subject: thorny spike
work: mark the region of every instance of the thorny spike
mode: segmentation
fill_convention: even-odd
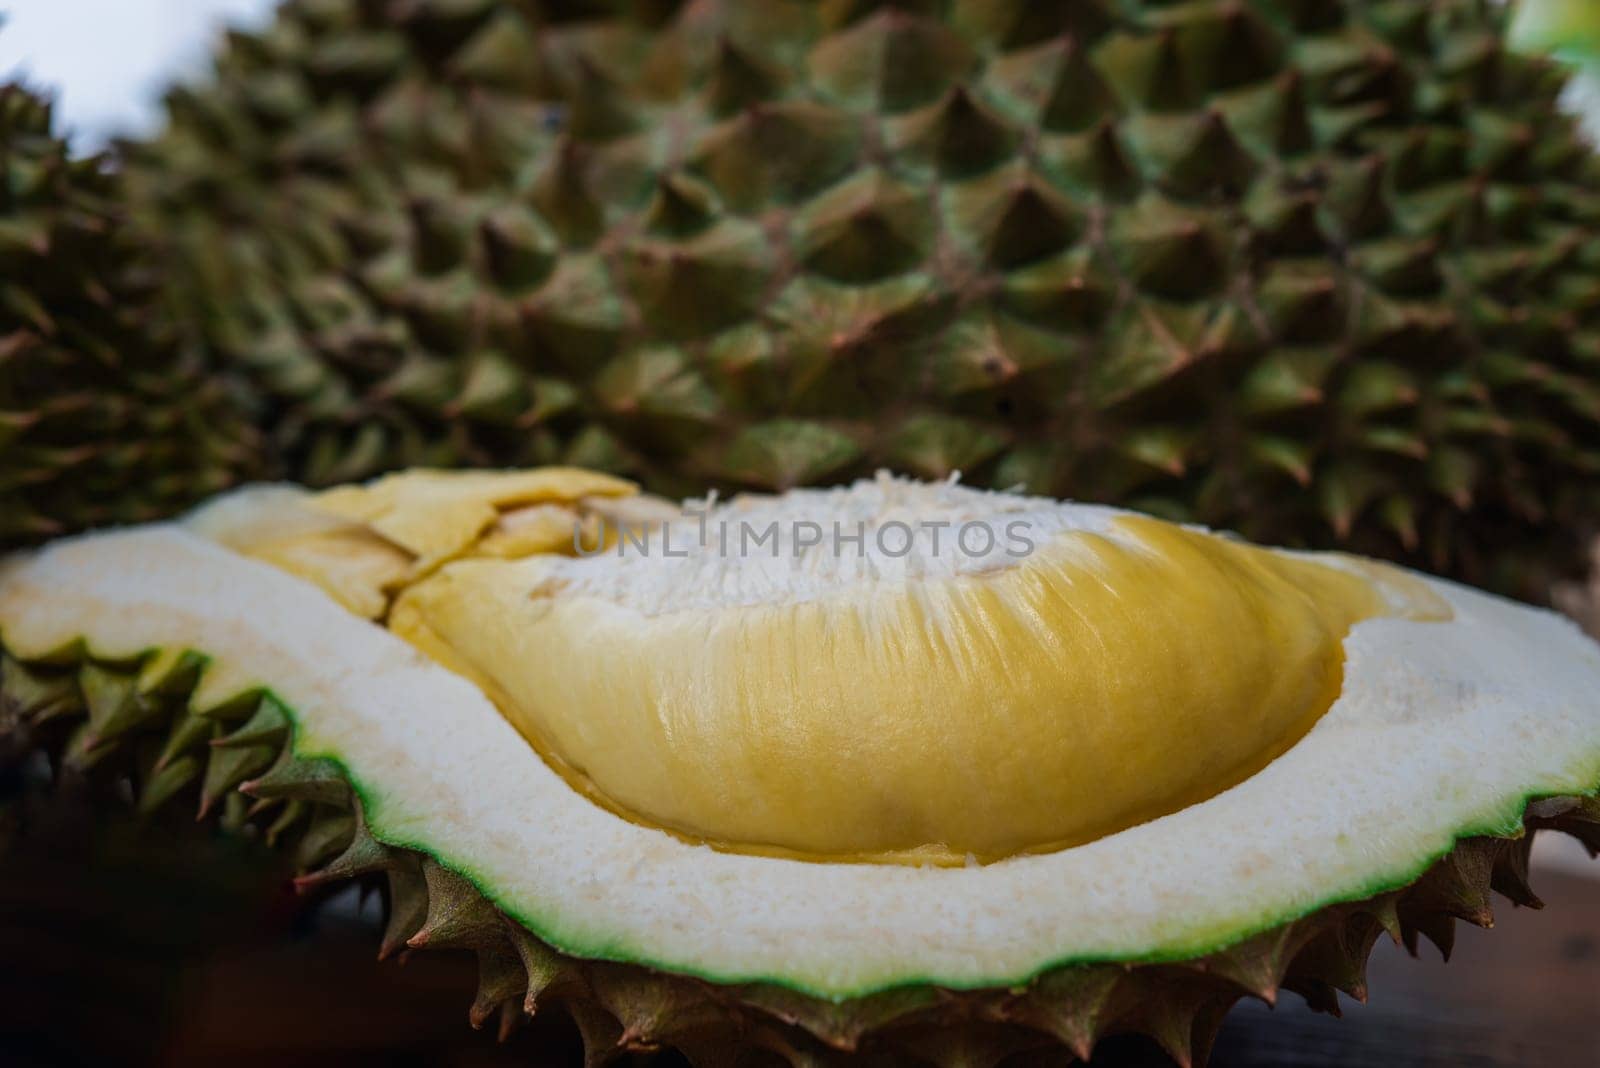
[[[331,855],[335,855],[346,849],[355,831],[355,818],[347,812],[325,811],[314,815],[310,825],[295,847],[295,857],[296,867],[302,870],[311,869]],[[306,889],[314,883],[296,880],[297,888]]]
[[[205,741],[213,736],[217,729],[215,722],[185,707],[176,717],[155,765],[157,772],[173,761],[197,750]]]
[[[518,955],[506,944],[486,946],[477,950],[479,975],[477,995],[469,1011],[469,1019],[473,1029],[481,1029],[485,1021],[509,1003],[520,1013],[522,999],[526,989],[527,977]]]
[[[120,738],[138,728],[160,719],[163,711],[157,703],[142,699],[137,692],[137,676],[125,671],[117,671],[90,663],[79,670],[79,684],[88,708],[88,733],[84,743],[91,749]]]
[[[352,794],[348,782],[333,761],[320,758],[302,759],[293,755],[292,746],[286,746],[276,763],[259,778],[242,783],[240,787],[245,793],[257,798],[296,799],[346,808],[350,807]]]
[[[1241,990],[1258,998],[1269,1005],[1275,1004],[1277,991],[1296,956],[1306,944],[1316,936],[1312,925],[1288,923],[1205,958],[1200,963],[1201,969],[1235,983]]]
[[[1065,967],[1046,974],[1003,1010],[1004,1017],[1053,1034],[1079,1059],[1087,1061],[1115,1015],[1119,988],[1128,974],[1127,970],[1113,965]]]
[[[289,717],[277,700],[269,695],[263,695],[258,703],[255,711],[245,723],[230,733],[212,740],[211,745],[217,748],[237,748],[280,745],[285,738],[291,726]]]
[[[496,944],[503,939],[503,929],[497,912],[467,879],[427,856],[421,863],[427,891],[427,913],[421,928],[406,941],[411,948],[419,948],[423,946],[476,948]]]
[[[258,774],[271,766],[276,750],[271,746],[259,745],[227,749],[213,748],[206,763],[198,817],[204,818],[216,803],[252,776]]]
[[[526,985],[521,1010],[531,1016],[536,1012],[539,1000],[546,992],[572,977],[572,971],[567,961],[543,942],[535,938],[524,928],[508,919],[505,924],[511,945],[518,955],[526,975]]]
[[[401,862],[386,870],[388,890],[388,916],[378,955],[381,961],[405,949],[410,939],[422,926],[426,917],[429,903],[427,887],[417,860],[407,855]]]
[[[151,774],[144,782],[138,796],[138,809],[141,815],[152,815],[163,807],[171,798],[201,775],[202,768],[200,758],[191,755],[168,761],[158,761]]]
[[[317,870],[295,879],[296,888],[304,889],[336,881],[340,881],[390,869],[397,863],[393,850],[377,841],[368,830],[359,803],[351,815],[352,823],[350,840],[340,853]]]
[[[619,1049],[619,1040],[622,1030],[621,1025],[607,1012],[591,1001],[578,999],[569,1002],[564,1006],[580,1033],[584,1049],[584,1068],[600,1068],[615,1057]]]

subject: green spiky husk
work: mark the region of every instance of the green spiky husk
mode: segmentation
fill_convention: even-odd
[[[355,878],[384,884],[389,916],[380,956],[415,948],[466,948],[478,954],[481,980],[469,1019],[508,1030],[552,1004],[573,1016],[594,1065],[628,1050],[678,1047],[696,1064],[731,1064],[757,1048],[798,1066],[860,1055],[910,1055],[944,1065],[990,1065],[1018,1051],[1066,1050],[1085,1059],[1107,1034],[1148,1034],[1181,1064],[1202,1063],[1225,1013],[1242,996],[1274,1000],[1281,988],[1300,993],[1315,1010],[1339,1012],[1339,993],[1365,1000],[1365,959],[1385,932],[1415,952],[1421,935],[1449,955],[1455,920],[1489,925],[1491,889],[1521,905],[1539,905],[1526,879],[1533,832],[1550,828],[1575,835],[1594,853],[1600,852],[1600,797],[1549,798],[1529,803],[1520,838],[1468,838],[1409,886],[1359,902],[1336,905],[1193,961],[1158,964],[1105,963],[1058,968],[1018,988],[963,991],[910,987],[834,1003],[771,985],[721,985],[626,964],[565,956],[499,911],[470,882],[425,855],[382,843],[364,825],[359,799],[336,763],[294,755],[292,716],[268,692],[247,693],[216,707],[196,707],[189,701],[206,661],[197,655],[110,663],[88,659],[79,648],[27,664],[0,650],[0,760],[46,752],[57,776],[114,784],[145,814],[189,803],[233,828],[291,848],[306,888]]]
[[[137,205],[176,273],[171,297],[262,391],[285,474],[318,485],[418,463],[527,464],[565,461],[623,471],[669,493],[710,486],[779,489],[889,468],[1144,508],[1281,544],[1341,547],[1396,558],[1528,596],[1576,562],[1578,538],[1600,515],[1600,166],[1559,109],[1560,71],[1505,49],[1503,9],[1490,1],[1278,0],[1040,4],[1003,0],[560,4],[533,0],[296,0],[264,34],[234,36],[212,85],[173,96],[171,130],[130,158]]]
[[[0,87],[0,478],[0,549],[87,527],[164,518],[250,474],[261,452],[251,419],[223,381],[211,376],[194,348],[183,343],[155,300],[153,271],[123,219],[117,182],[102,158],[72,159],[63,143],[51,136],[49,104],[15,85]]]

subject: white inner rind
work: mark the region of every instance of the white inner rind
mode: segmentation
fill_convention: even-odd
[[[204,706],[258,685],[270,688],[295,711],[299,754],[336,756],[351,771],[380,838],[426,850],[471,878],[504,909],[560,949],[580,955],[631,960],[721,980],[771,980],[840,998],[913,981],[959,987],[1015,983],[1053,964],[1076,960],[1181,959],[1201,954],[1334,901],[1355,899],[1410,880],[1462,835],[1514,830],[1528,795],[1588,792],[1600,781],[1600,649],[1559,617],[1437,580],[1426,580],[1455,610],[1450,623],[1379,619],[1357,624],[1348,638],[1344,694],[1298,746],[1251,779],[1203,803],[1077,848],[966,869],[826,864],[717,852],[620,819],[583,799],[541,760],[477,689],[380,628],[352,617],[314,586],[173,527],[158,526],[67,541],[0,570],[0,637],[23,656],[44,655],[82,636],[96,655],[117,658],[162,645],[199,649],[214,658],[195,701]]]

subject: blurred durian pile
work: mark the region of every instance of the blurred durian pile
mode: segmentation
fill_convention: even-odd
[[[161,514],[247,474],[329,484],[406,466],[575,463],[627,474],[668,495],[701,486],[771,490],[846,479],[879,468],[1131,506],[1276,542],[1381,554],[1534,599],[1578,568],[1600,508],[1600,163],[1564,99],[1574,56],[1594,34],[1589,5],[1481,0],[1097,0],[1046,6],[1020,0],[539,2],[519,0],[289,0],[264,32],[231,34],[208,81],[173,91],[164,133],[120,148],[115,175],[97,161],[57,163],[115,203],[94,229],[116,271],[29,233],[78,202],[63,179],[46,208],[11,164],[13,255],[44,257],[5,301],[13,338],[47,339],[52,356],[4,366],[6,541]],[[94,316],[32,288],[54,272]],[[7,153],[19,161],[38,138],[11,123]]]

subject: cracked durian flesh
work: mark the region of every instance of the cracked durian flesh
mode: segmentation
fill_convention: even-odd
[[[1376,617],[1449,618],[1445,604],[1403,573],[1377,564],[1296,558],[1139,515],[887,477],[834,491],[803,491],[675,515],[643,537],[606,532],[602,502],[627,492],[615,479],[566,472],[459,476],[420,471],[310,497],[259,526],[245,514],[222,540],[305,577],[480,687],[553,768],[589,797],[630,820],[729,850],[810,858],[955,863],[1060,849],[1199,803],[1252,775],[1299,740],[1340,695],[1344,638],[1355,623]]]

